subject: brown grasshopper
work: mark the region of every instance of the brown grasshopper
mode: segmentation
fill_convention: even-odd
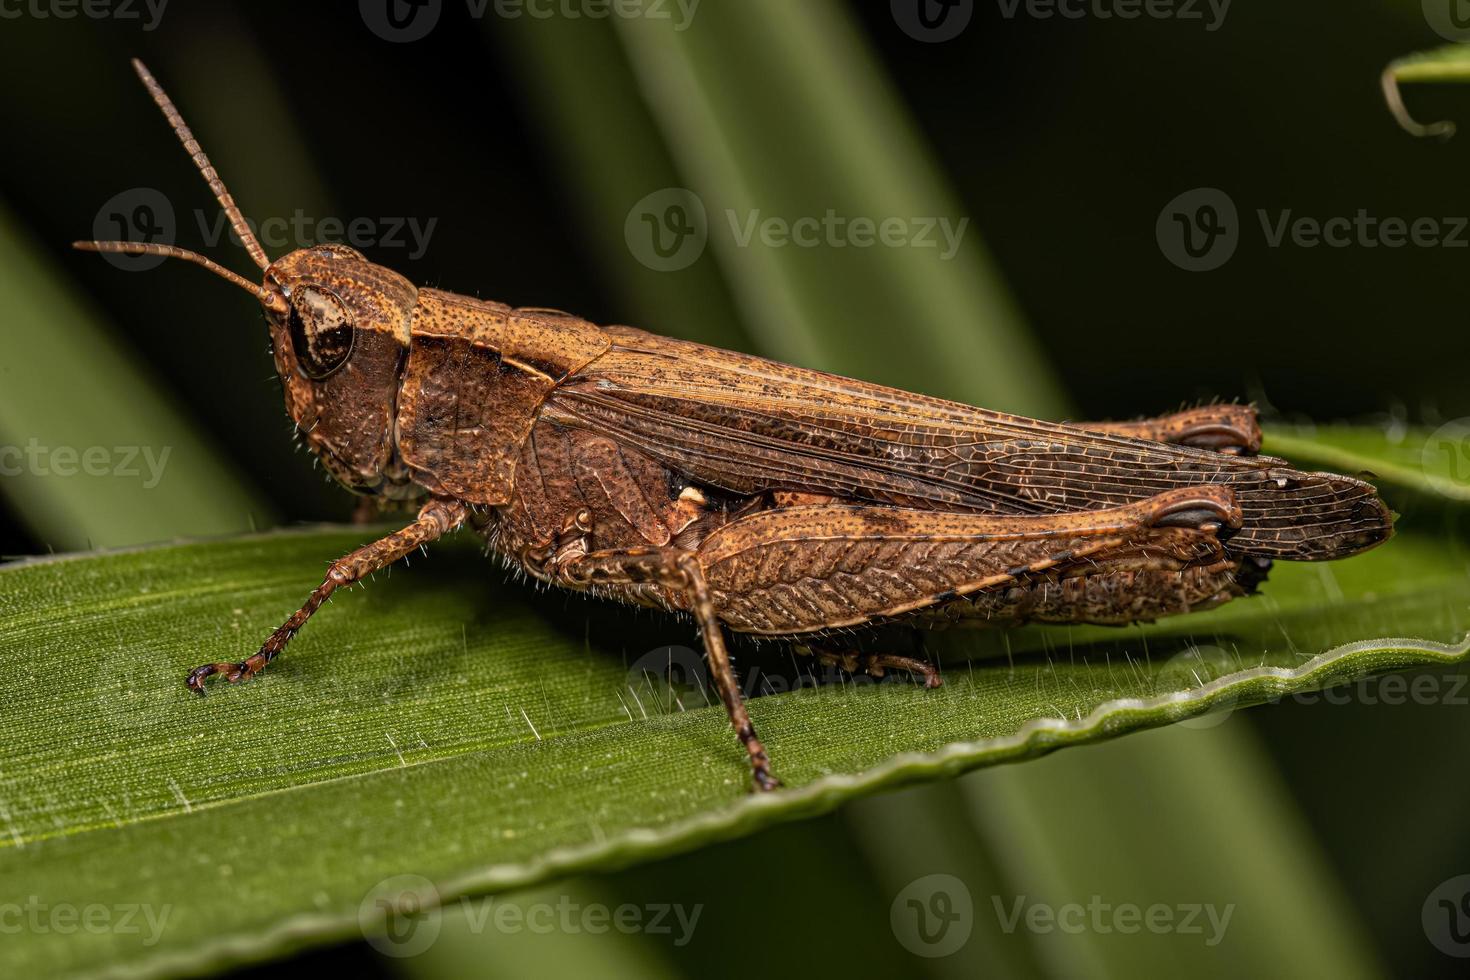
[[[207,181],[263,277],[259,286],[196,253],[167,244],[78,241],[81,250],[173,256],[204,267],[255,295],[265,312],[288,411],[307,444],[345,488],[380,501],[419,506],[413,523],[334,562],[325,580],[252,657],[195,668],[186,681],[198,693],[213,673],[244,681],[263,670],[332,593],[467,524],[508,562],[547,583],[692,616],[699,626],[713,679],[762,790],[778,786],[742,699],[721,630],[807,639],[798,649],[848,670],[907,670],[936,687],[939,674],[925,661],[833,646],[835,630],[901,619],[925,626],[1038,622],[1121,624],[1215,606],[1256,589],[1275,559],[1328,560],[1364,551],[1392,535],[1392,516],[1369,484],[1343,476],[1297,471],[1281,460],[1259,456],[1260,434],[1253,408],[1220,404],[1135,423],[1059,424],[1013,416],[617,326],[604,327],[556,310],[508,306],[413,284],[343,244],[316,245],[270,261],[179,113],[144,65],[133,66]]]

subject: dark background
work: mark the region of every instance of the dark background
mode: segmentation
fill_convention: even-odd
[[[919,44],[896,27],[886,2],[852,3],[853,14],[991,253],[1080,416],[1123,418],[1209,398],[1252,399],[1288,418],[1365,419],[1390,414],[1429,424],[1470,414],[1463,369],[1470,360],[1463,287],[1467,248],[1269,247],[1256,210],[1313,217],[1450,218],[1467,214],[1470,133],[1448,142],[1416,140],[1399,129],[1383,106],[1377,77],[1389,59],[1438,44],[1415,3],[1234,2],[1221,31],[1194,22],[1004,19],[995,3],[979,3],[964,35],[944,44]],[[247,214],[392,215],[438,218],[426,255],[367,251],[419,283],[692,337],[699,325],[649,321],[560,179],[566,168],[532,110],[531,79],[505,51],[518,40],[492,17],[473,24],[454,1],[429,40],[387,45],[364,27],[354,3],[172,2],[157,31],[92,20],[0,20],[0,199],[88,302],[107,312],[116,334],[287,521],[345,520],[352,505],[293,449],[258,311],[239,292],[182,265],[131,275],[67,246],[89,236],[101,203],[130,186],[164,188],[181,213],[179,244],[200,247],[191,208],[214,209],[203,185],[128,69],[127,58],[141,56],[170,89]],[[1316,711],[1291,704],[1250,714],[1360,908],[1384,885],[1352,860],[1360,848],[1390,846],[1409,831],[1381,825],[1378,841],[1335,819],[1348,777],[1314,761],[1340,741],[1356,747],[1361,765],[1392,767],[1393,749],[1375,745],[1374,725],[1412,741],[1452,730],[1447,708]],[[1161,252],[1154,225],[1167,201],[1197,186],[1222,188],[1240,209],[1239,249],[1223,268],[1198,274],[1176,269]],[[1425,972],[1450,966],[1416,934],[1412,913],[1405,924],[1365,917],[1385,958]],[[1470,118],[1470,89],[1424,88],[1406,92],[1417,116]],[[21,516],[0,503],[0,555],[46,551]],[[286,125],[298,152],[283,160],[261,152],[261,134]],[[245,252],[225,244],[205,251],[236,271],[251,272]],[[313,954],[311,964],[373,963],[361,949]],[[779,852],[787,829],[761,835],[763,853]],[[25,349],[5,349],[0,358],[23,369]],[[1459,844],[1457,867],[1470,866],[1470,850]],[[739,864],[740,844],[717,860]],[[840,814],[816,825],[838,832]],[[218,54],[243,50],[248,64]]]
[[[1399,130],[1383,107],[1377,76],[1389,58],[1438,43],[1413,4],[1240,3],[1213,34],[1201,22],[1003,19],[996,4],[980,3],[966,32],[945,44],[920,44],[896,28],[885,3],[852,6],[1082,416],[1127,418],[1206,398],[1251,399],[1320,420],[1395,412],[1431,422],[1470,413],[1463,376],[1470,338],[1462,323],[1464,248],[1269,247],[1256,215],[1350,216],[1445,218],[1465,214],[1470,140],[1419,141]],[[525,86],[498,52],[494,17],[473,24],[455,2],[427,40],[387,45],[364,27],[352,3],[172,3],[154,32],[103,20],[0,22],[0,126],[8,136],[0,162],[0,195],[214,439],[260,480],[279,513],[294,520],[341,517],[347,504],[293,454],[258,315],[236,291],[182,267],[129,275],[66,246],[90,234],[96,209],[118,191],[141,185],[165,188],[181,214],[179,244],[198,245],[193,207],[215,216],[206,190],[126,67],[140,55],[170,86],[246,212],[439,217],[426,254],[414,261],[403,248],[374,255],[419,283],[678,334],[680,324],[643,322],[607,263],[594,260],[576,209],[556,181],[559,166],[526,109]],[[1185,273],[1163,257],[1153,231],[1161,208],[1179,193],[1206,185],[1227,191],[1241,213],[1240,246],[1231,261],[1213,272]],[[253,133],[278,123],[261,105],[287,112],[321,181],[249,152]],[[207,39],[224,31],[254,51],[276,92],[251,91],[255,76],[210,71]],[[1410,89],[1410,104],[1426,119],[1465,108],[1456,89]],[[12,515],[0,531],[0,554],[39,550]],[[313,201],[260,200],[271,185],[305,189]],[[247,271],[248,257],[222,243],[213,257]]]

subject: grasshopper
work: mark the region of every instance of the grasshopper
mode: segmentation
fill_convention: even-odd
[[[1004,414],[540,308],[517,308],[413,284],[340,243],[304,247],[271,261],[167,94],[143,65],[133,61],[138,75],[203,175],[262,277],[259,286],[194,251],[148,242],[77,242],[79,250],[171,256],[203,267],[254,295],[264,311],[288,411],[301,437],[344,488],[387,505],[418,508],[412,523],[333,562],[325,579],[253,656],[203,665],[187,676],[188,687],[202,694],[212,674],[241,682],[263,671],[333,593],[462,527],[474,528],[505,561],[544,583],[691,616],[700,630],[710,673],[761,791],[779,786],[743,702],[722,630],[791,638],[799,651],[850,671],[906,671],[937,687],[938,670],[918,658],[858,651],[833,642],[845,629],[903,619],[919,626],[1067,623],[1123,624],[1212,607],[1255,591],[1275,560],[1330,560],[1362,552],[1392,535],[1392,516],[1369,483],[1329,473],[1303,472],[1259,453],[1261,438],[1254,408],[1212,405],[1138,422],[1062,424]]]

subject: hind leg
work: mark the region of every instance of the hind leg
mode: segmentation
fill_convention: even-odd
[[[1088,422],[1076,423],[1083,428],[1147,440],[1207,449],[1231,455],[1253,456],[1259,453],[1262,436],[1255,407],[1245,405],[1212,405],[1204,406],[1164,416],[1130,422]]]

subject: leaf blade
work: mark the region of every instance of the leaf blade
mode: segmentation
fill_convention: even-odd
[[[579,632],[559,629],[567,599],[485,588],[478,551],[467,542],[447,545],[409,581],[379,582],[371,604],[354,595],[325,612],[264,679],[199,700],[183,691],[182,670],[251,643],[324,554],[342,550],[363,531],[329,529],[21,565],[0,570],[0,662],[19,665],[0,676],[0,694],[15,706],[0,722],[0,798],[5,801],[0,874],[14,892],[58,903],[175,907],[158,946],[142,947],[137,936],[33,934],[8,945],[4,956],[16,966],[62,972],[100,967],[175,972],[266,956],[297,944],[356,934],[358,907],[379,879],[407,872],[428,876],[445,896],[531,884],[554,874],[647,859],[825,811],[858,796],[1192,716],[1220,703],[1245,704],[1354,672],[1463,660],[1470,621],[1470,588],[1461,559],[1432,542],[1407,538],[1357,561],[1374,564],[1336,582],[1338,601],[1314,568],[1293,568],[1273,583],[1275,597],[1101,639],[1073,630],[1069,651],[1055,630],[1015,633],[1016,668],[992,656],[997,638],[982,636],[971,664],[950,664],[944,689],[848,684],[754,699],[751,711],[791,788],[772,797],[746,797],[744,766],[718,706],[659,714],[651,698],[629,699],[627,669],[618,649],[589,649]],[[1185,695],[1161,655],[1234,635],[1246,672],[1215,679]],[[77,669],[77,651],[115,649],[76,684],[53,683]],[[1420,633],[1405,639],[1356,640],[1369,625]],[[692,627],[660,622],[653,631],[660,640],[692,640]],[[1397,582],[1391,591],[1361,595],[1361,582]],[[52,611],[60,593],[71,611],[63,622]],[[1136,659],[1142,638],[1154,659]]]

